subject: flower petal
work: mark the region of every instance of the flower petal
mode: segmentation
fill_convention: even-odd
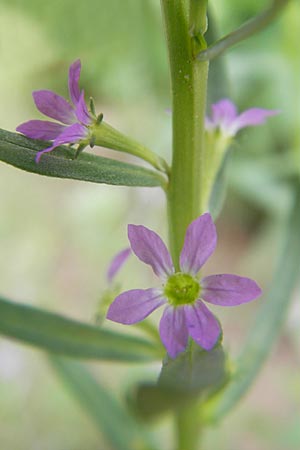
[[[75,107],[80,98],[80,92],[79,83],[81,68],[81,63],[79,59],[78,59],[70,66],[69,71],[69,81],[68,79],[69,91],[70,97]]]
[[[137,289],[124,292],[117,297],[110,306],[107,314],[107,318],[112,321],[124,324],[133,324],[143,320],[156,309],[160,306],[166,303],[166,299],[162,296],[162,291],[158,289],[148,289],[146,290]]]
[[[109,283],[113,283],[112,282],[115,276],[120,269],[126,261],[130,255],[131,253],[131,248],[126,248],[116,254],[111,263],[108,269],[107,274],[107,278]]]
[[[229,134],[233,136],[241,129],[245,127],[259,125],[264,123],[268,117],[273,116],[279,114],[279,110],[270,110],[258,108],[252,108],[245,111],[238,116],[232,123],[228,130]]]
[[[84,96],[84,91],[82,91],[79,99],[76,105],[76,108],[75,113],[78,120],[82,123],[86,125],[90,124],[91,122],[91,118],[89,114],[88,110],[85,103]]]
[[[228,99],[223,99],[218,102],[214,104],[211,106],[212,110],[212,122],[213,122],[215,126],[220,126],[225,129],[230,126],[231,123],[233,122],[237,115],[237,112],[236,107],[233,102]]]
[[[163,278],[170,275],[174,272],[174,269],[171,257],[162,239],[153,231],[143,226],[129,225],[128,228],[128,237],[133,251],[140,260],[151,266],[155,274]]]
[[[221,332],[221,329],[218,321],[215,317],[204,304],[202,301],[198,300],[195,305],[184,305],[185,310],[186,318],[189,334],[195,342],[203,348],[208,351],[212,349],[216,343],[218,339]]]
[[[31,120],[21,124],[15,130],[19,132],[30,138],[34,139],[49,140],[54,140],[57,136],[61,134],[65,128],[65,126],[54,122],[39,120]]]
[[[65,124],[73,124],[76,120],[74,109],[64,98],[53,92],[48,90],[39,90],[32,93],[36,106],[38,110],[47,116],[59,121]]]
[[[221,274],[219,275],[213,275],[206,277],[201,281],[202,290],[201,296],[205,301],[216,305],[225,306],[234,306],[248,302],[258,297],[262,292],[256,282],[248,278],[235,275],[225,274]]]
[[[215,249],[217,238],[216,230],[211,216],[209,213],[205,213],[192,222],[187,229],[183,248],[180,257],[180,265],[182,272],[191,273],[192,275],[196,275],[202,266],[213,252]]]
[[[76,123],[74,124],[64,128],[63,132],[54,140],[53,145],[41,151],[36,154],[36,162],[38,163],[40,160],[42,154],[50,152],[55,148],[61,145],[75,143],[85,137],[86,137],[88,131],[87,130],[83,125]]]
[[[167,306],[165,310],[161,319],[159,328],[160,332],[160,336],[163,343],[166,348],[169,355],[174,359],[178,354],[186,349],[188,342],[188,331],[186,323],[185,313],[183,307],[177,307]]]

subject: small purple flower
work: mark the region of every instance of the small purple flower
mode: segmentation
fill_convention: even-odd
[[[275,115],[280,112],[276,110],[270,110],[258,108],[252,108],[247,110],[240,114],[238,114],[236,107],[229,99],[223,99],[211,106],[212,112],[211,118],[206,117],[206,127],[207,131],[213,131],[217,129],[221,129],[221,132],[231,137],[235,136],[240,129],[250,126],[259,125],[265,123],[267,117]]]
[[[209,213],[205,213],[192,222],[187,229],[184,243],[180,258],[180,272],[175,272],[171,257],[164,243],[156,233],[143,226],[128,225],[128,235],[132,250],[140,260],[151,266],[154,272],[163,282],[163,288],[138,289],[127,291],[119,295],[110,306],[107,316],[110,320],[124,324],[133,324],[142,320],[160,306],[166,305],[159,327],[161,339],[170,356],[174,358],[187,347],[189,335],[199,345],[208,351],[214,347],[220,335],[221,329],[218,321],[202,301],[221,306],[233,306],[248,302],[256,298],[261,294],[261,290],[253,280],[239,276],[226,274],[208,276],[199,281],[196,275],[215,249],[217,238],[215,226]]]
[[[55,148],[63,144],[71,144],[83,142],[88,143],[89,130],[88,127],[92,122],[92,118],[89,113],[84,100],[84,90],[80,91],[79,85],[79,81],[81,69],[81,63],[79,59],[69,67],[69,92],[72,103],[69,103],[66,99],[51,91],[47,90],[33,91],[33,98],[38,110],[45,115],[57,121],[55,122],[40,120],[31,120],[22,124],[17,127],[17,131],[32,139],[53,140],[53,144],[45,149],[37,153],[36,158],[36,162],[38,163],[42,154],[50,152]]]

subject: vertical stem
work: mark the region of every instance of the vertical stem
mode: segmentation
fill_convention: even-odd
[[[177,414],[176,419],[177,442],[177,446],[176,450],[200,450],[199,444],[200,426],[198,422],[199,421],[195,421],[195,417],[197,417],[197,410],[196,405],[191,404],[188,408],[181,411]]]
[[[199,215],[203,212],[202,195],[202,188],[204,180],[204,130],[208,67],[208,63],[197,61],[195,55],[201,47],[203,50],[206,46],[203,35],[205,31],[206,9],[202,6],[207,4],[206,0],[161,0],[164,17],[170,64],[172,99],[173,153],[168,196],[168,211],[170,248],[176,270],[179,270],[179,256],[182,247],[187,226]],[[177,450],[198,450],[199,430],[198,419],[192,404],[189,408],[178,412],[176,419],[178,443]],[[191,12],[196,15],[191,17]]]
[[[165,23],[170,63],[172,99],[173,135],[173,156],[168,197],[168,208],[170,243],[170,248],[175,266],[178,270],[180,251],[182,247],[186,229],[190,222],[203,212],[201,193],[203,181],[204,147],[204,128],[208,67],[208,63],[197,61],[194,56],[194,38],[190,36],[189,29],[190,22],[188,15],[189,10],[186,0],[161,0]]]
[[[195,36],[200,33],[204,34],[207,28],[207,16],[206,18],[207,6],[208,0],[190,0],[190,15],[189,19],[190,23],[190,33]]]

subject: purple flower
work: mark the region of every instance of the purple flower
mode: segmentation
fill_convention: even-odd
[[[189,335],[199,345],[208,351],[214,347],[220,335],[221,329],[218,321],[206,306],[204,302],[222,306],[234,306],[251,301],[261,294],[261,290],[252,279],[227,274],[207,276],[199,281],[196,275],[215,249],[217,238],[215,226],[209,213],[205,213],[192,222],[187,229],[184,243],[180,258],[180,272],[175,272],[171,257],[164,243],[156,233],[143,226],[128,225],[128,235],[132,250],[140,260],[151,266],[154,272],[163,282],[163,288],[138,289],[127,291],[119,295],[110,306],[107,316],[110,320],[124,324],[133,324],[142,320],[160,306],[166,305],[159,327],[161,339],[170,356],[174,358],[187,347]]]
[[[55,148],[63,144],[88,143],[89,129],[88,127],[92,121],[84,100],[84,91],[80,91],[79,85],[79,81],[81,69],[81,63],[79,59],[69,67],[69,92],[72,104],[65,99],[52,91],[47,90],[33,91],[33,97],[34,101],[39,111],[45,115],[57,121],[55,122],[40,120],[31,120],[18,126],[16,130],[20,132],[29,138],[45,140],[53,140],[53,144],[45,149],[37,153],[35,162],[39,162],[41,155],[45,153],[50,152]]]
[[[258,108],[252,108],[247,110],[240,114],[238,114],[236,107],[229,99],[223,99],[211,106],[212,112],[211,118],[206,117],[206,127],[207,131],[212,131],[219,129],[225,134],[230,137],[235,136],[240,129],[250,126],[253,126],[262,124],[266,121],[267,117],[275,115],[280,112],[276,110],[270,110]]]

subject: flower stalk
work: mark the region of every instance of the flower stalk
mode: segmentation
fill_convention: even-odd
[[[140,158],[147,162],[161,172],[168,173],[169,168],[165,160],[138,142],[120,132],[102,120],[100,123],[95,122],[90,131],[91,133],[91,139],[95,145],[97,145],[111,149],[127,153]]]

